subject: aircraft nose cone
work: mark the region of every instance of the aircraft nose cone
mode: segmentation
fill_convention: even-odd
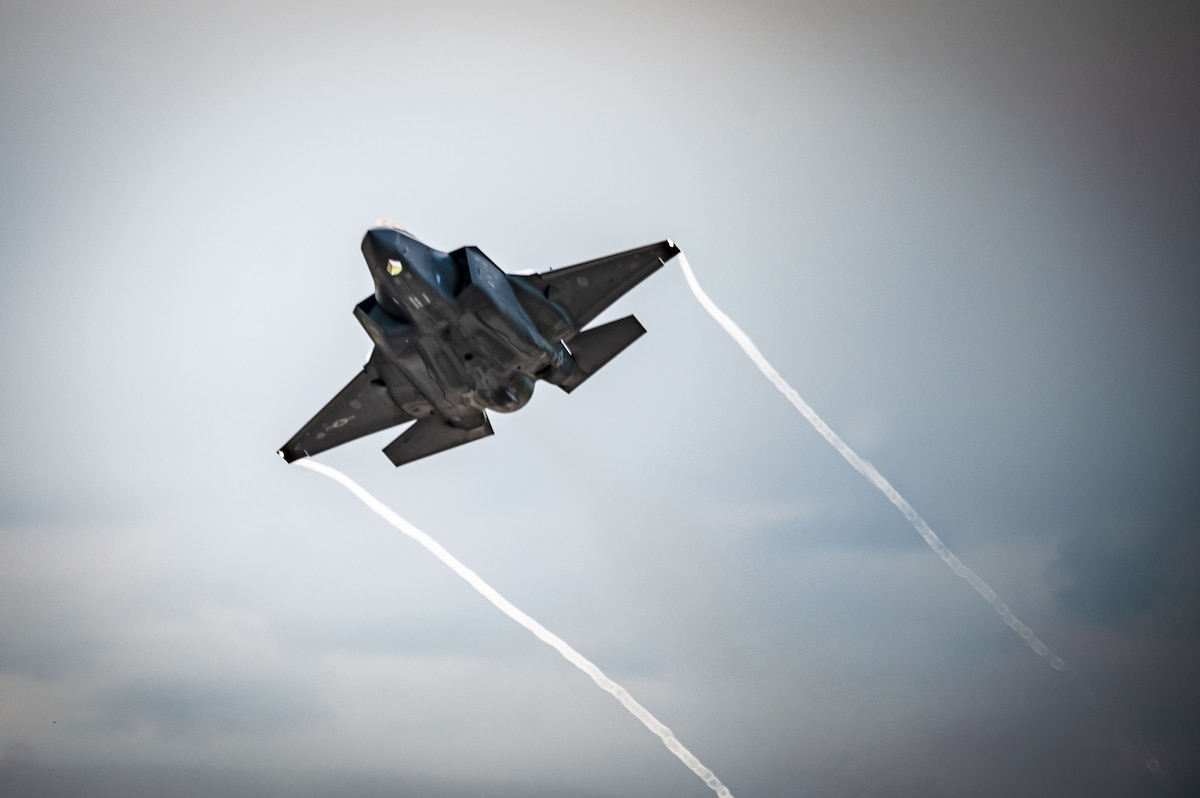
[[[370,264],[381,266],[399,255],[401,250],[401,236],[397,230],[385,228],[373,228],[368,230],[363,240],[362,247],[364,255]]]

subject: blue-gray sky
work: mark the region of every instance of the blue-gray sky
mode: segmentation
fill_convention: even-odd
[[[1188,794],[1200,783],[1200,544],[1197,538],[1200,377],[1200,15],[1182,3],[282,3],[4,2],[0,19],[0,793],[17,796],[124,795],[706,795],[708,791],[612,700],[333,484],[282,463],[273,452],[356,371],[369,345],[349,311],[372,285],[357,249],[364,228],[387,216],[443,250],[475,243],[508,270],[543,270],[672,236],[709,291],[818,411],[889,479],[1101,698],[1092,709],[932,555],[900,515],[802,422],[692,300],[676,268],[652,277],[613,311],[637,314],[651,332],[570,398],[545,385],[521,413],[493,418],[496,437],[395,471],[380,452],[386,433],[323,455],[429,532],[513,600],[624,683],[742,798],[754,796]],[[1147,751],[1173,774],[1169,787],[1146,775]]]

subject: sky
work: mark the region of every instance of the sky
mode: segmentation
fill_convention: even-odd
[[[492,416],[495,437],[396,470],[379,451],[395,434],[385,432],[323,454],[628,688],[739,797],[1192,795],[1200,785],[1200,423],[1200,13],[1181,2],[528,3],[82,2],[0,0],[0,733],[0,796],[567,796],[712,794],[616,702],[335,484],[282,462],[274,452],[359,369],[370,345],[350,311],[372,288],[358,246],[366,227],[388,217],[441,250],[476,244],[505,270],[545,270],[672,237],[709,293],[829,424],[896,486],[942,537],[1080,677],[1054,672],[927,548],[901,515],[806,424],[697,304],[673,264],[630,292],[605,318],[635,313],[650,332],[570,397],[545,384],[520,413]],[[1158,781],[1143,764],[1152,755],[1170,776]]]

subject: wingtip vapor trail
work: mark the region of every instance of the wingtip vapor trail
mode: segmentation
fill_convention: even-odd
[[[559,637],[510,602],[426,533],[397,514],[353,480],[338,470],[308,458],[297,459],[294,464],[323,475],[341,485],[387,522],[421,545],[506,615],[556,651],[565,659],[592,679],[597,686],[611,695],[648,729],[660,739],[664,746],[721,798],[733,798],[732,794],[713,772],[676,738],[672,731],[634,698],[626,689],[606,675],[602,670]]]
[[[1094,706],[1097,702],[1095,694],[1079,674],[1071,668],[1038,637],[1031,628],[1019,619],[991,586],[953,554],[941,539],[911,505],[871,463],[860,456],[830,427],[769,362],[745,332],[711,300],[701,287],[684,253],[679,252],[676,256],[688,286],[699,303],[738,345],[752,362],[816,430],[853,468],[870,482],[901,512],[930,548],[954,574],[966,581],[992,608],[1009,628],[1016,632],[1036,654],[1055,670],[1067,674],[1087,704]],[[1146,768],[1159,780],[1169,780],[1166,771],[1154,756],[1148,756],[1145,761]]]
[[[717,307],[700,286],[685,256],[681,252],[677,257],[688,286],[701,305],[743,350],[748,357],[814,428],[850,465],[877,488],[905,517],[939,558],[957,575],[965,580],[1029,646],[1055,670],[1070,671],[1063,660],[1052,652],[1033,632],[1028,626],[1019,620],[986,582],[954,555],[911,505],[871,463],[860,456],[827,424],[769,362],[745,332],[728,316]]]

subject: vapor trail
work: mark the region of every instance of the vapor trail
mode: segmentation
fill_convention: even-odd
[[[697,300],[709,314],[734,340],[764,375],[847,462],[878,489],[906,518],[940,559],[958,576],[964,579],[1027,644],[1041,658],[1057,671],[1064,672],[1080,692],[1088,705],[1097,708],[1097,697],[1080,675],[1047,647],[1028,626],[1018,619],[993,588],[955,556],[909,503],[870,462],[863,459],[833,431],[771,365],[748,336],[734,321],[718,308],[701,288],[684,254],[680,252],[677,257],[688,285]],[[1157,758],[1145,751],[1145,766],[1159,780],[1169,783],[1169,777]],[[1123,741],[1129,743],[1127,735],[1109,718],[1108,723]]]
[[[1057,671],[1069,671],[1086,697],[1092,694],[1076,674],[1036,636],[1028,626],[1019,620],[986,582],[957,558],[902,495],[884,478],[872,464],[861,457],[833,431],[771,365],[744,331],[712,302],[699,285],[685,256],[681,252],[677,257],[685,278],[693,294],[706,311],[733,339],[766,377],[837,452],[857,471],[874,485],[907,519],[939,558],[958,576],[964,579],[995,611],[1008,626],[1025,640],[1029,647]]]
[[[667,748],[721,798],[734,798],[728,788],[675,737],[671,730],[631,696],[627,690],[608,677],[593,663],[560,638],[510,602],[427,534],[400,516],[343,473],[329,466],[305,458],[296,460],[295,464],[319,473],[342,485],[382,518],[424,547],[506,615],[529,631],[540,640],[553,648],[566,660],[590,677],[600,688],[613,696],[636,718],[661,740]]]

